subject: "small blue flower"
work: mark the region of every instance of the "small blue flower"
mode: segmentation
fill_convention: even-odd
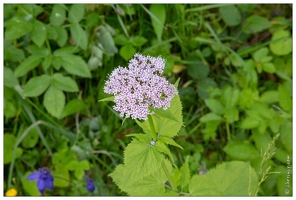
[[[34,172],[28,175],[27,180],[28,180],[32,181],[37,180],[37,187],[40,193],[42,194],[45,190],[47,187],[50,190],[54,189],[53,188],[53,181],[54,181],[53,177],[47,169],[43,168],[39,168],[38,171],[39,172]]]
[[[86,188],[89,192],[93,192],[95,189],[95,185],[92,179],[91,178],[87,178]]]

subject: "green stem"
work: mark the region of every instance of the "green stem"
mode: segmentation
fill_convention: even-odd
[[[162,167],[166,175],[171,186],[173,190],[173,191],[177,191],[177,188],[174,182],[173,182],[171,177],[167,169],[167,167],[166,167],[164,162],[162,162]]]
[[[228,141],[231,141],[231,135],[230,131],[229,124],[230,123],[226,122],[226,128]]]
[[[153,141],[156,141],[157,137],[156,131],[154,125],[151,115],[148,115],[148,119],[150,127],[151,128]]]

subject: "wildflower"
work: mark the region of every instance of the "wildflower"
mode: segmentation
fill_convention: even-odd
[[[104,92],[115,96],[114,100],[115,104],[113,107],[116,111],[120,112],[121,117],[146,120],[148,115],[153,113],[153,108],[160,108],[167,109],[170,105],[170,101],[177,92],[176,88],[163,77],[161,75],[165,66],[165,61],[160,57],[156,57],[144,56],[138,53],[130,60],[127,68],[119,67],[114,70],[109,77],[104,88]]]
[[[13,188],[9,189],[5,194],[5,196],[16,196],[17,194],[17,190]]]
[[[91,178],[87,178],[86,188],[89,192],[93,192],[95,189],[95,185],[92,179]]]
[[[54,181],[53,177],[47,169],[43,168],[39,168],[38,171],[39,172],[34,172],[28,175],[27,180],[28,180],[32,181],[37,180],[37,184],[36,184],[39,191],[42,194],[45,190],[47,188],[51,190],[53,189],[53,181]]]

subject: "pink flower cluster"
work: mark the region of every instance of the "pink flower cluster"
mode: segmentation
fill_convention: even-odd
[[[165,66],[165,61],[160,57],[156,57],[144,56],[138,53],[129,61],[129,64],[127,68],[119,67],[114,70],[109,77],[104,88],[104,92],[115,96],[113,109],[120,113],[120,116],[128,118],[146,120],[148,115],[153,113],[153,108],[160,108],[167,109],[170,105],[170,101],[177,92],[176,88],[163,77],[161,75]]]

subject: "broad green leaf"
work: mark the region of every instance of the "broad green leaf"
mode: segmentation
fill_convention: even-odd
[[[130,44],[126,44],[128,45],[125,45],[121,47],[119,52],[120,56],[126,60],[127,61],[132,58],[135,53],[136,53],[136,49]]]
[[[77,23],[82,20],[83,17],[85,12],[85,5],[83,4],[73,4],[70,8],[68,16],[69,17],[69,21],[74,24]]]
[[[222,121],[222,117],[221,116],[211,112],[212,113],[208,113],[201,117],[199,120],[200,121],[204,123],[211,121]]]
[[[61,59],[63,68],[69,73],[72,74],[87,78],[90,78],[91,76],[90,70],[89,69],[85,61],[80,57],[75,55],[68,54],[60,57]]]
[[[54,178],[54,187],[68,187],[70,183],[70,176],[69,172],[65,166],[60,164],[56,164],[58,165],[55,165],[55,169],[52,171],[52,175],[57,178]]]
[[[78,92],[79,90],[79,89],[76,82],[70,77],[63,76],[63,75],[59,73],[56,73],[52,76],[53,80],[53,85],[55,85],[58,89],[69,92]]]
[[[253,196],[256,189],[258,178],[254,169],[250,165],[249,163],[238,161],[233,161],[231,162],[225,162],[219,165],[214,169],[210,170],[207,174],[203,175],[194,175],[191,180],[189,184],[189,191],[190,195],[195,196],[249,196],[248,190],[250,185],[250,191]]]
[[[256,62],[260,62],[263,58],[267,56],[269,51],[267,47],[262,47],[264,48],[261,48],[253,53],[253,58]]]
[[[46,27],[47,31],[47,38],[49,39],[56,40],[58,37],[57,30],[56,32],[56,27],[54,26],[47,25],[47,29]]]
[[[65,28],[63,27],[56,27],[55,26],[56,30],[58,36],[56,40],[57,44],[61,47],[63,47],[66,43],[68,39],[68,34]]]
[[[13,153],[15,153],[15,159],[19,158],[22,155],[23,151],[21,148],[17,147],[15,152],[12,150],[14,150],[14,146],[16,142],[16,140],[15,136],[11,134],[5,133],[3,138],[4,152],[4,164],[6,164],[10,163],[13,157]]]
[[[292,39],[289,31],[280,29],[282,30],[277,31],[272,35],[271,42],[269,47],[272,52],[276,55],[283,56],[281,55],[286,55],[292,52]]]
[[[76,160],[72,160],[66,164],[66,168],[71,171],[73,171],[78,168],[79,168],[79,162]]]
[[[135,133],[126,135],[128,137],[133,137],[137,138],[140,142],[147,143],[147,144],[151,142],[152,140],[152,138],[148,135],[146,134]]]
[[[227,109],[224,114],[225,115],[223,115],[225,119],[226,117],[226,121],[229,123],[232,123],[239,120],[239,112],[234,106],[233,108]]]
[[[86,17],[86,23],[85,23],[87,27],[91,27],[90,28],[94,27],[99,24],[99,20],[100,18],[99,13],[95,12],[93,12],[89,13]],[[90,4],[86,4],[86,6],[88,5]]]
[[[158,152],[154,146],[150,145],[150,143],[144,143],[134,139],[127,147],[124,152],[124,160],[125,170],[123,175],[125,178],[127,182],[132,182],[143,179],[144,177],[149,175],[153,173],[158,170],[161,166],[161,162],[165,159],[164,158],[163,154]]]
[[[198,60],[197,60],[195,61],[194,62],[194,63],[188,65],[187,68],[188,72],[187,70],[188,75],[192,77],[194,79],[202,79],[208,76],[208,75],[210,71],[210,69],[208,65],[206,65],[202,62]]]
[[[23,175],[21,180],[23,188],[27,194],[29,194],[31,196],[39,196],[41,195],[37,187],[37,183],[36,185],[37,180],[35,181],[31,181],[27,180],[27,176],[33,172],[30,171],[28,171]]]
[[[227,109],[231,108],[235,106],[239,98],[240,94],[240,90],[237,88],[232,88],[232,87],[228,85],[224,87],[222,91],[221,97],[221,101],[222,103],[225,107]]]
[[[292,157],[290,152],[289,154],[284,148],[277,148],[274,157],[275,158],[282,163],[286,165],[287,163],[287,157],[291,157],[290,158]]]
[[[183,147],[176,143],[172,138],[164,136],[162,136],[157,139],[160,141],[161,141],[166,144],[172,145],[179,148],[183,150]]]
[[[63,92],[59,89],[52,85],[51,85],[47,91],[45,92],[44,97],[43,104],[47,111],[53,116],[57,118],[61,115],[65,105],[65,96]]]
[[[182,190],[189,184],[190,180],[190,171],[188,162],[189,158],[188,156],[185,161],[185,162],[180,169],[180,185],[182,189]]]
[[[253,33],[257,33],[262,31],[268,29],[271,25],[270,21],[266,18],[258,15],[252,15],[249,17],[247,17],[243,25],[243,32],[247,34]]]
[[[165,154],[170,158],[173,163],[174,161],[173,157],[169,149],[163,142],[159,141],[157,141],[154,146],[156,149],[158,151]]]
[[[252,117],[248,117],[244,119],[241,124],[241,128],[246,129],[250,129],[258,127],[260,125],[260,121],[259,120]]]
[[[225,109],[223,105],[218,100],[213,98],[208,98],[210,99],[207,99],[206,98],[205,103],[210,110],[216,114],[220,115],[224,113]]]
[[[17,114],[18,111],[17,110],[15,103],[9,100],[6,100],[5,98],[4,103],[4,117],[9,118],[14,118]]]
[[[19,84],[18,81],[18,80],[15,76],[13,72],[10,68],[6,67],[4,67],[4,85],[8,87],[13,87]]]
[[[273,63],[265,63],[261,64],[263,65],[263,70],[268,73],[275,73],[276,71],[275,67]]]
[[[98,28],[98,32],[97,36],[100,44],[102,44],[104,51],[110,56],[115,56],[113,55],[117,54],[118,50],[114,42],[112,35],[108,29],[104,26],[99,26]]]
[[[63,60],[62,61],[62,57],[58,56],[53,56],[52,59],[52,64],[55,69],[58,70],[61,68]]]
[[[29,148],[33,148],[37,143],[39,138],[38,133],[36,128],[32,128],[34,129],[31,129],[27,135],[21,142],[21,144],[23,147],[28,149]]]
[[[63,6],[59,4],[54,4],[53,8],[51,12],[50,17],[49,19],[51,24],[55,26],[60,26],[64,23],[66,15],[66,12]]]
[[[4,56],[4,60],[9,61],[11,61],[16,62],[24,59],[25,57],[24,51],[23,50],[18,48],[13,45],[9,45],[8,47],[5,47]]]
[[[26,20],[20,17],[13,17],[4,23],[5,28],[6,27],[5,31],[5,35],[4,35],[6,39],[10,39],[12,40],[17,39],[29,32],[33,29],[32,22]]]
[[[161,41],[163,32],[164,26],[166,19],[166,10],[165,5],[161,4],[152,4],[150,7],[150,16],[152,25],[158,40],[159,41]]]
[[[239,141],[235,141],[237,142],[232,142],[227,144],[223,149],[226,153],[228,155],[233,159],[237,160],[248,161],[249,161],[259,156],[260,156],[259,152],[255,149],[253,145],[246,141],[243,142]]]
[[[62,56],[72,55],[79,52],[80,51],[77,47],[71,46],[65,46],[67,47],[60,48],[54,51],[54,56],[59,56],[64,57]]]
[[[120,45],[123,46],[129,44],[130,44],[130,42],[128,38],[123,34],[119,34],[114,37],[114,42],[116,45]]]
[[[137,47],[140,47],[144,45],[148,40],[145,38],[139,35],[134,36],[130,37],[130,40],[133,45]]]
[[[33,30],[31,32],[31,37],[33,41],[36,45],[40,47],[44,44],[47,34],[46,28],[45,24],[38,20],[34,20],[33,23]]]
[[[258,91],[254,91],[250,88],[244,88],[240,93],[239,99],[238,102],[239,106],[243,109],[245,108],[249,108],[254,102],[254,100],[259,98],[258,95]]]
[[[279,103],[282,108],[287,111],[291,111],[292,109],[292,98],[291,93],[283,84],[279,84],[278,89],[278,93]]]
[[[42,57],[45,57],[51,54],[50,50],[48,48],[44,47],[38,47],[37,45],[33,44],[31,46],[30,44],[27,48],[27,49],[30,54]]]
[[[81,100],[77,99],[73,99],[67,103],[60,118],[63,118],[72,114],[74,114],[85,109],[86,107],[85,103]]]
[[[171,178],[174,183],[176,186],[177,187],[181,186],[180,185],[180,176],[181,178],[180,170],[178,168],[174,168],[173,172],[171,174]]]
[[[40,76],[34,77],[32,77],[26,84],[24,88],[24,95],[28,97],[35,97],[40,95],[47,89],[51,82],[51,77],[48,75],[45,74]]]
[[[20,77],[24,75],[31,70],[38,66],[41,61],[41,57],[40,56],[32,55],[28,57],[15,69],[14,73],[16,77]]]
[[[271,104],[278,102],[278,92],[275,90],[267,90],[266,92],[262,93],[262,95],[260,97],[260,101],[264,103]]]
[[[51,53],[50,55],[48,55],[45,57],[44,58],[42,63],[42,67],[45,71],[49,68],[52,63],[52,62],[53,57]]]
[[[288,152],[289,153],[293,152],[292,151],[292,125],[291,121],[287,121],[287,120],[281,125],[280,132],[280,139],[285,148]]]
[[[87,49],[88,41],[87,35],[85,30],[78,24],[72,24],[70,27],[70,29],[71,35],[76,43],[76,45],[80,47],[84,50],[86,50]]]
[[[198,85],[197,83],[197,88],[198,94],[200,98],[205,99],[210,97],[210,91],[214,89],[217,85],[213,79],[209,78],[206,78],[202,79],[199,83]]]
[[[229,4],[229,6],[225,6],[219,7],[219,11],[221,15],[224,22],[229,26],[236,26],[240,24],[241,22],[241,15],[239,10],[236,6]]]
[[[254,129],[252,131],[252,136],[254,140],[255,144],[256,147],[259,152],[265,152],[267,149],[269,143],[271,142],[272,138],[271,139],[270,134],[261,134],[258,130]]]

